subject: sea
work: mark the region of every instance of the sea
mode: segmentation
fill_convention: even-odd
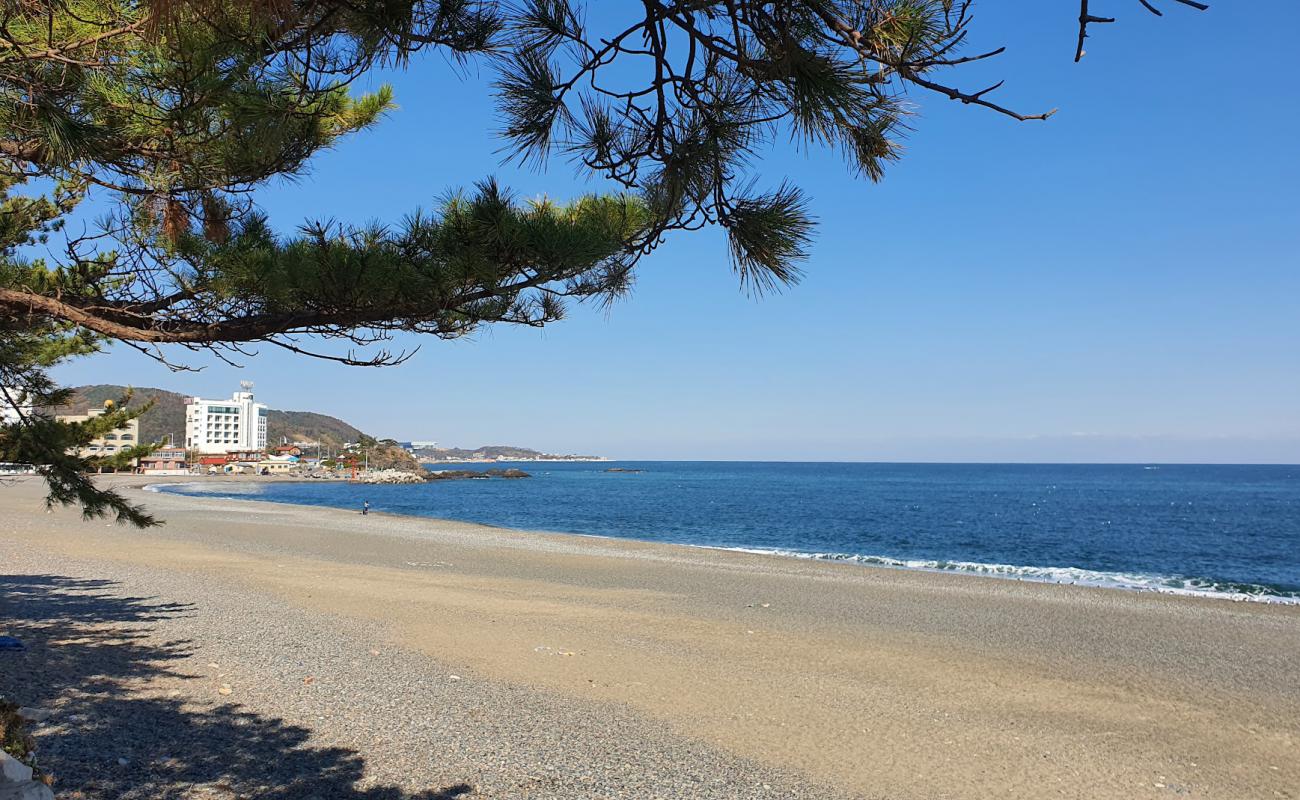
[[[339,482],[223,482],[159,485],[151,488],[174,493],[355,509],[368,500],[374,511],[468,521],[524,530],[585,534],[889,567],[1300,605],[1300,465],[1062,465],[620,461],[437,465],[430,468],[519,467],[532,478],[440,481],[419,485],[362,485]]]

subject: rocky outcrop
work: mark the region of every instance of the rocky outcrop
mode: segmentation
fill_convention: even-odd
[[[515,479],[532,477],[529,473],[515,468],[501,469],[496,468],[485,470],[440,470],[428,472],[427,481],[466,479],[483,479],[498,478]]]
[[[428,481],[466,479],[489,479],[494,478],[515,479],[532,477],[528,472],[514,468],[503,469],[496,468],[485,470],[456,470],[422,471],[418,472],[394,469],[383,469],[360,473],[357,478],[357,482],[371,484],[416,484]]]
[[[383,469],[360,473],[357,478],[357,482],[369,484],[417,484],[425,482],[426,476],[421,473],[403,470],[389,469]]]
[[[496,477],[510,479],[527,478],[532,476],[528,473],[516,468],[509,468],[507,469],[492,469],[486,470],[486,474],[491,477]]]

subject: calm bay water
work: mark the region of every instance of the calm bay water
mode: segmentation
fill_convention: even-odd
[[[165,491],[358,509],[364,498],[377,511],[471,521],[509,527],[750,550],[923,569],[951,570],[1015,578],[1300,602],[1300,466],[1134,465],[972,465],[725,462],[518,463],[533,479],[448,481],[412,486],[364,486],[333,482],[181,484]],[[644,470],[638,473],[609,473],[609,467]]]

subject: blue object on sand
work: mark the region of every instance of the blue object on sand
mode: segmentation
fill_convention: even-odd
[[[0,636],[0,651],[11,650],[22,650],[26,648],[19,639],[9,636]]]

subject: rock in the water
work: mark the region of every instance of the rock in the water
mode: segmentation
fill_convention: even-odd
[[[532,477],[528,472],[515,468],[510,468],[506,469],[490,469],[485,472],[490,476],[510,479],[525,478]]]
[[[484,470],[441,470],[429,472],[425,479],[431,481],[441,480],[501,478],[514,479],[532,477],[528,472],[515,468],[502,469],[496,468]]]

